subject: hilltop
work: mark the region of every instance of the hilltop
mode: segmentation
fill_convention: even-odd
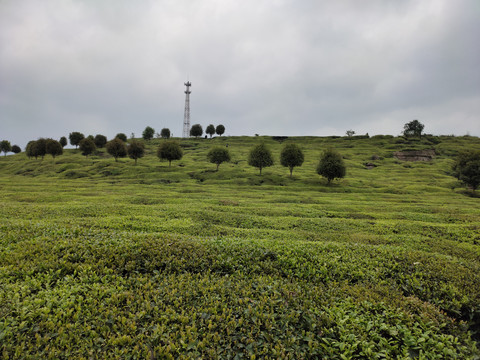
[[[0,351],[4,357],[31,356],[121,358],[256,358],[474,358],[479,356],[480,298],[480,208],[477,201],[452,175],[451,168],[455,155],[463,149],[480,149],[478,137],[424,137],[420,140],[378,135],[370,138],[356,137],[219,137],[212,139],[179,139],[185,156],[170,167],[155,156],[160,139],[146,143],[147,154],[135,167],[133,159],[115,160],[103,151],[86,159],[79,150],[69,149],[59,158],[29,159],[23,154],[0,158],[0,218],[0,281],[3,287],[0,297]],[[341,153],[347,166],[347,177],[329,184],[314,172],[322,151],[331,146]],[[272,149],[276,163],[258,175],[258,170],[247,165],[247,152],[262,140]],[[289,176],[289,170],[279,165],[279,153],[284,144],[295,141],[305,152],[305,163]],[[205,156],[213,146],[228,146],[233,161],[221,165],[217,173]],[[436,151],[432,161],[412,162],[395,159],[394,151]]]

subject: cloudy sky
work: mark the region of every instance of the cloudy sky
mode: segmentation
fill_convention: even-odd
[[[168,126],[175,136],[181,136],[185,96],[183,83],[188,79],[192,82],[191,107],[191,124],[225,124],[227,135],[344,135],[350,128],[358,134],[400,134],[406,122],[417,119],[424,124],[426,133],[480,136],[480,2],[476,0],[368,0],[364,1],[280,0],[102,0],[0,0],[0,138],[24,146],[28,140],[44,137],[59,138],[75,131],[112,137],[119,132],[140,136],[145,126],[152,126],[157,131]]]

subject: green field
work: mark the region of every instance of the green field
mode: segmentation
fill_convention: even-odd
[[[180,359],[184,358],[229,359],[279,358],[376,359],[479,359],[480,319],[480,201],[450,174],[453,159],[460,150],[480,148],[479,137],[430,137],[408,140],[401,137],[378,136],[369,138],[301,137],[277,141],[269,137],[241,137],[179,140],[184,149],[184,158],[171,164],[159,161],[155,154],[160,139],[147,143],[147,155],[134,166],[134,161],[126,158],[117,162],[102,150],[87,159],[77,150],[68,150],[54,162],[49,155],[42,159],[27,159],[24,153],[0,158],[0,358],[105,359]],[[331,146],[344,156],[348,176],[329,185],[314,172],[321,153]],[[271,149],[277,163],[258,174],[258,170],[247,165],[248,150],[263,140]],[[288,142],[296,142],[305,152],[305,163],[289,177],[289,170],[279,165],[280,148]],[[402,162],[393,157],[394,150],[435,149],[438,155],[432,162]],[[207,162],[206,154],[213,145],[227,145],[233,160],[217,167]],[[366,162],[375,163],[375,169],[366,169]]]

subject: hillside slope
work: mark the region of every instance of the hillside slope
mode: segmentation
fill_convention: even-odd
[[[240,137],[180,140],[185,152],[183,160],[172,163],[172,167],[155,157],[159,139],[147,144],[147,154],[135,167],[132,159],[115,160],[102,152],[86,159],[77,150],[68,150],[53,163],[51,157],[31,161],[22,154],[0,158],[0,284],[0,347],[3,357],[134,358],[314,358],[474,358],[480,354],[476,344],[480,322],[480,199],[467,196],[463,187],[450,173],[453,156],[462,149],[480,148],[479,138],[440,137],[409,141],[393,137],[355,138],[300,138]],[[332,146],[345,157],[347,177],[328,186],[314,171],[322,150]],[[263,140],[272,149],[277,164],[259,172],[246,164],[248,149]],[[295,142],[305,151],[305,163],[288,178],[289,170],[279,165],[278,158],[283,144]],[[432,162],[404,162],[393,158],[393,151],[433,149],[438,153]],[[233,162],[221,165],[218,173],[205,157],[212,145],[227,146]],[[372,163],[377,166],[369,170],[364,164]]]

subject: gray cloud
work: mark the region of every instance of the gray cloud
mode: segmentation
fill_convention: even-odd
[[[184,103],[183,83],[188,77],[192,83],[192,123],[224,123],[228,134],[343,135],[348,128],[360,133],[380,133],[399,134],[406,122],[416,118],[424,123],[426,132],[438,134],[480,135],[480,70],[480,47],[478,43],[480,6],[476,0],[449,1],[445,0],[415,1],[336,1],[231,1],[209,0],[193,2],[184,0],[170,1],[27,1],[6,0],[0,3],[0,137],[22,145],[39,136],[61,137],[72,131],[111,136],[119,132],[140,134],[147,124],[155,128],[169,127],[175,135],[181,135]]]

